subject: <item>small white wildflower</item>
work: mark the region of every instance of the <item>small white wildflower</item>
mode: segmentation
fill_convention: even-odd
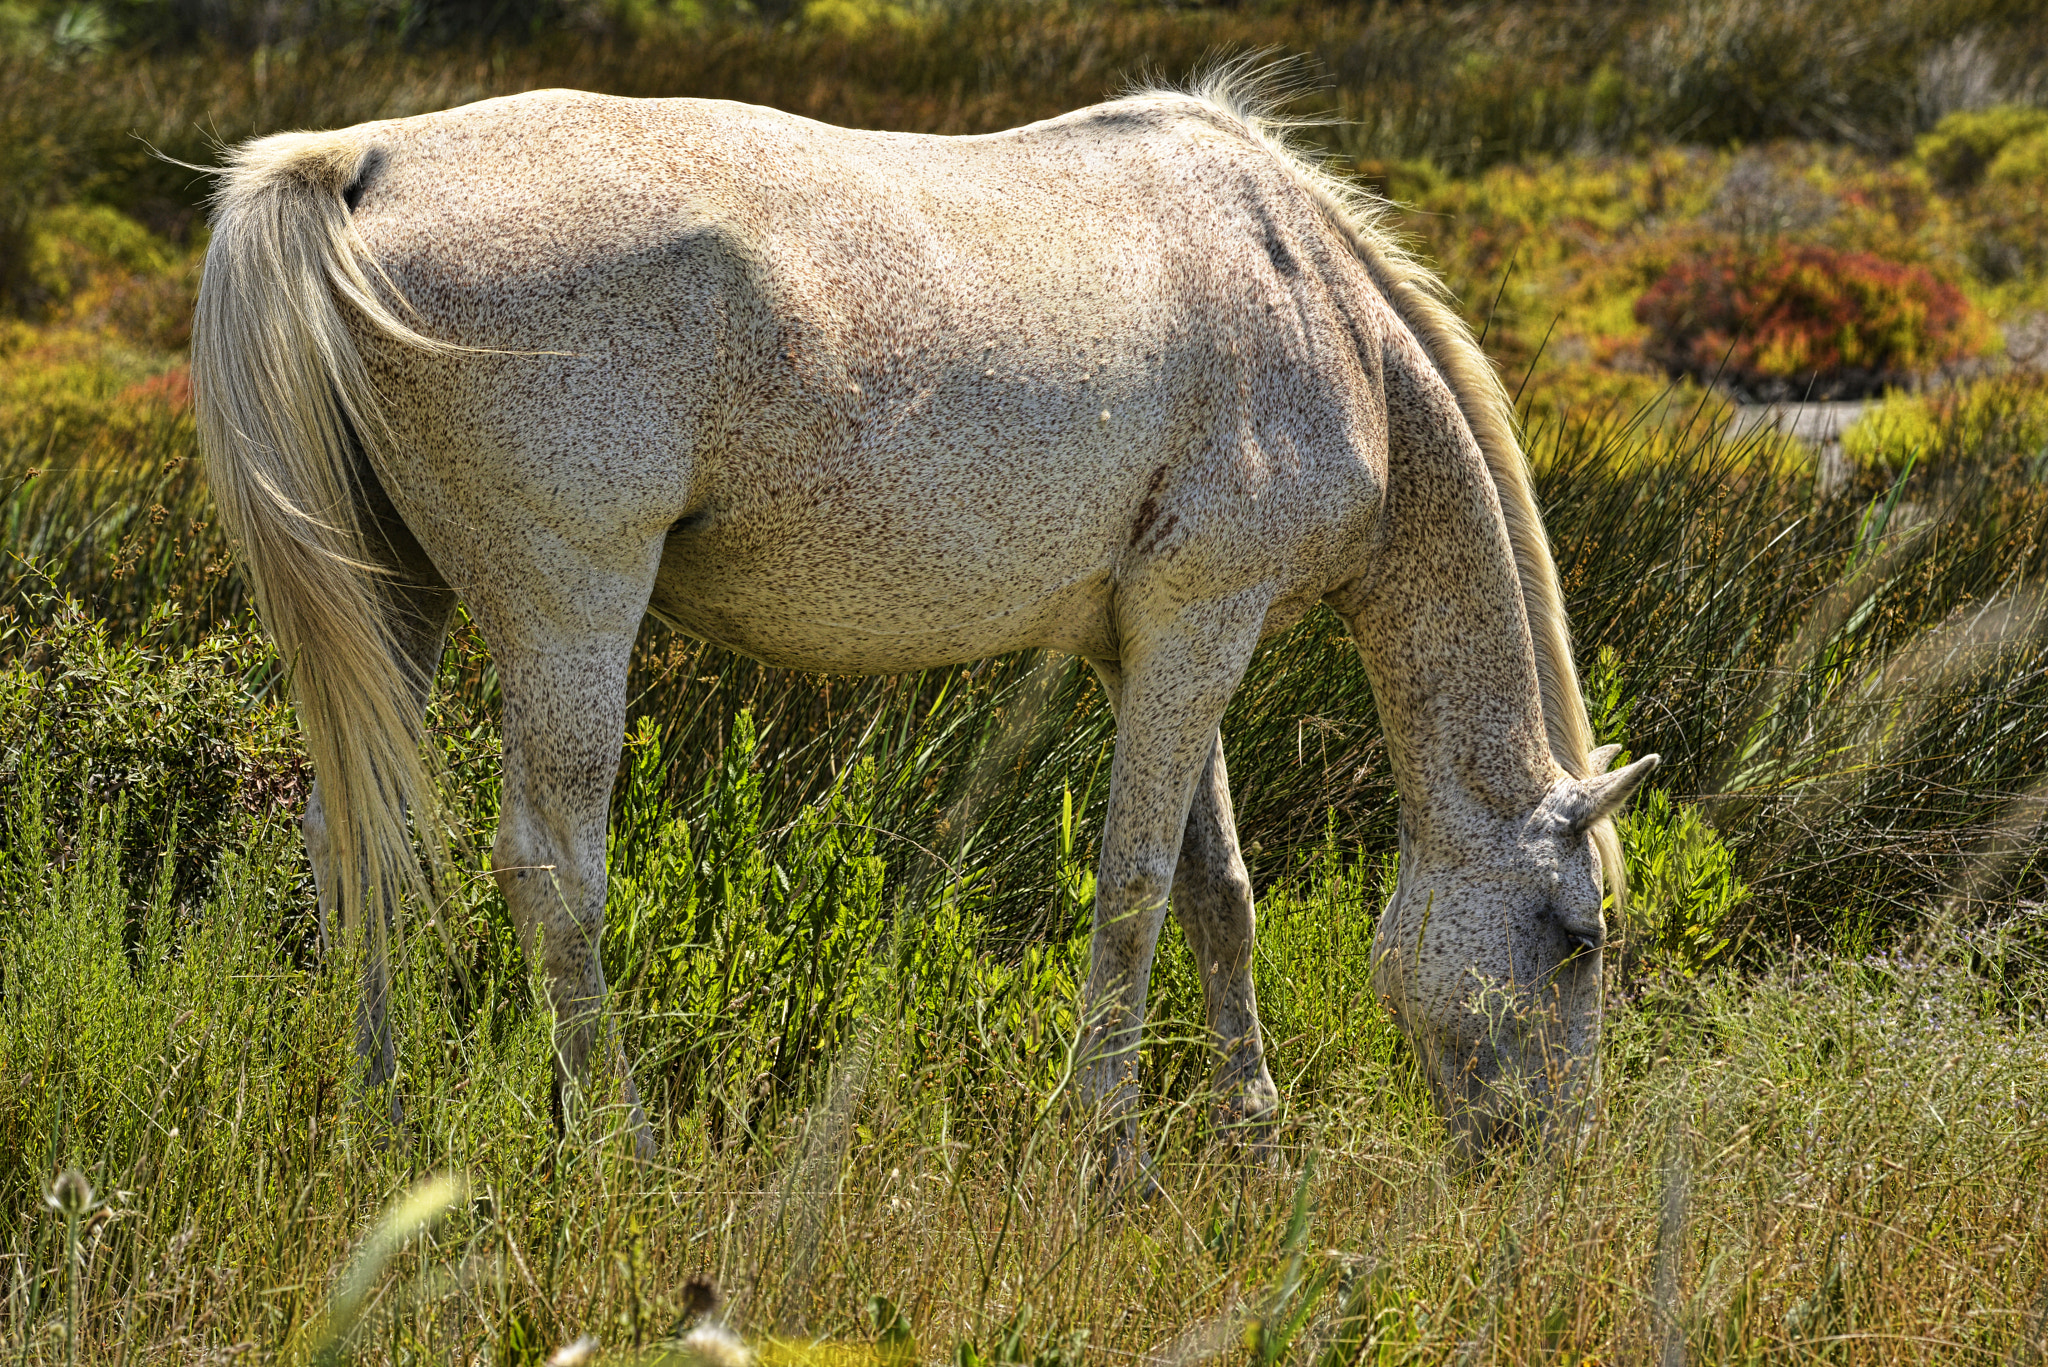
[[[677,1342],[677,1352],[680,1362],[691,1367],[748,1367],[753,1361],[753,1354],[740,1338],[723,1325],[706,1323],[694,1327]]]
[[[547,1367],[585,1367],[594,1360],[599,1343],[594,1335],[584,1334],[560,1348],[548,1358]]]

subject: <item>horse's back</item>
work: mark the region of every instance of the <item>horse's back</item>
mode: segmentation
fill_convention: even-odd
[[[1265,577],[1306,595],[1327,566],[1298,563],[1357,539],[1355,507],[1374,487],[1374,404],[1360,345],[1383,324],[1357,265],[1280,159],[1213,108],[1167,95],[1101,106],[1001,134],[958,139],[845,130],[750,105],[541,92],[362,129],[376,151],[355,196],[358,225],[393,282],[437,336],[476,347],[559,354],[387,359],[385,377],[422,449],[483,453],[418,472],[433,505],[498,501],[498,517],[534,518],[570,552],[601,555],[668,534],[656,605],[697,633],[794,664],[893,669],[1031,643],[1100,652],[1114,646],[1108,590],[1139,561],[1210,593]]]

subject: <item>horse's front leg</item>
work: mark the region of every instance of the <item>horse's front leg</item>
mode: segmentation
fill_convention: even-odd
[[[607,813],[624,731],[627,662],[633,635],[625,632],[535,646],[493,647],[504,688],[502,809],[492,867],[529,954],[539,956],[555,1018],[556,1118],[565,1127],[588,1081],[593,1058],[601,1048],[619,1083],[639,1158],[652,1159],[655,1147],[616,1032],[604,1008],[606,987],[600,952],[605,921]]]
[[[1117,733],[1097,887],[1090,974],[1083,992],[1075,1071],[1078,1102],[1107,1126],[1113,1181],[1152,1186],[1137,1136],[1138,1058],[1152,961],[1175,876],[1196,783],[1206,769],[1220,720],[1253,652],[1269,595],[1259,591],[1219,602],[1183,606],[1159,620],[1124,623],[1122,659],[1095,664],[1116,703]]]
[[[1251,880],[1239,848],[1220,731],[1213,738],[1206,763],[1195,787],[1173,886],[1173,908],[1195,959],[1204,989],[1207,1026],[1219,1059],[1214,1084],[1216,1121],[1225,1134],[1261,1143],[1278,1106],[1278,1095],[1266,1062],[1251,969],[1255,919]]]

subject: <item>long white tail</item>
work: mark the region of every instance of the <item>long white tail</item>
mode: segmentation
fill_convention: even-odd
[[[329,896],[347,929],[361,924],[365,907],[426,888],[407,830],[407,809],[424,819],[437,810],[431,774],[422,756],[416,689],[387,621],[380,571],[365,551],[357,473],[389,431],[343,309],[384,337],[427,350],[449,349],[403,323],[371,284],[381,273],[353,225],[347,194],[369,157],[364,130],[280,135],[251,142],[231,152],[213,203],[213,229],[194,323],[191,370],[199,433],[211,488],[252,583],[258,608],[288,671],[300,725],[322,793],[333,855]],[[381,947],[383,916],[368,921],[373,942]]]

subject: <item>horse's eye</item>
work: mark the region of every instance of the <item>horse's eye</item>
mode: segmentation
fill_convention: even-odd
[[[1548,913],[1550,918],[1566,936],[1572,947],[1567,957],[1575,957],[1579,954],[1598,952],[1602,947],[1604,939],[1604,928],[1596,924],[1592,928],[1561,915],[1553,906]]]

